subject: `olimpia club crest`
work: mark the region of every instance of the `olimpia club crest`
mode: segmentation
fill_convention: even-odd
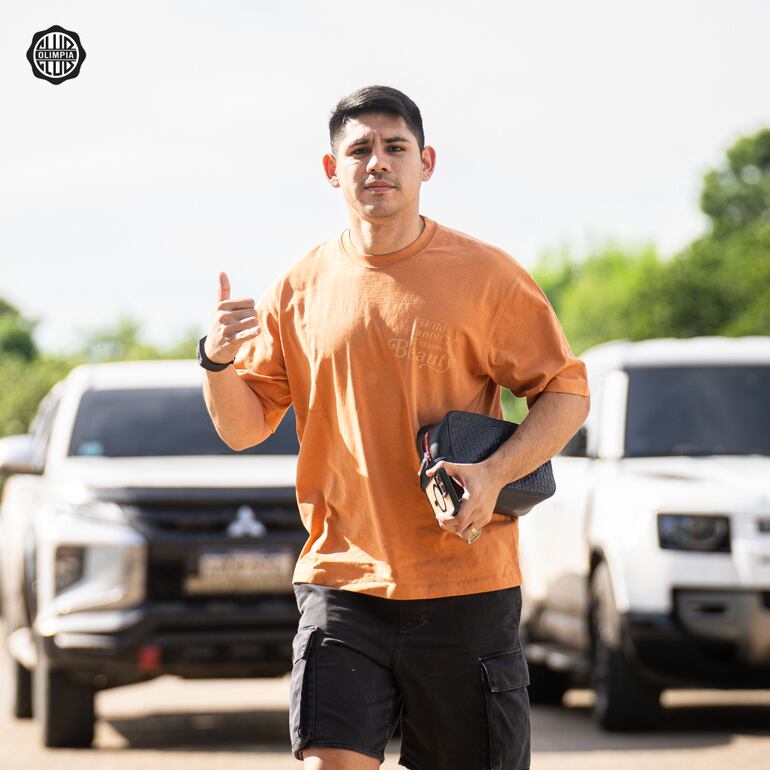
[[[77,77],[86,54],[77,33],[66,30],[60,26],[56,25],[46,30],[34,34],[31,45],[27,52],[27,58],[32,67],[33,74],[37,77],[55,84]]]

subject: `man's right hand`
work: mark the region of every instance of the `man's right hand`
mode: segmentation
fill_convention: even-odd
[[[243,342],[258,336],[261,331],[255,309],[254,298],[230,299],[230,283],[226,273],[220,272],[219,277],[218,302],[204,346],[206,356],[215,363],[228,363],[234,359]]]

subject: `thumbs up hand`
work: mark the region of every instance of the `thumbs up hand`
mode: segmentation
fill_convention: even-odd
[[[219,275],[218,302],[204,346],[205,352],[209,359],[217,363],[226,363],[232,361],[243,343],[259,335],[261,331],[255,309],[254,298],[230,299],[230,283],[226,273],[222,272]]]

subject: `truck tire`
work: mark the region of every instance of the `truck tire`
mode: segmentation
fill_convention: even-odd
[[[39,644],[38,649],[38,661],[33,675],[34,695],[33,699],[35,718],[39,723],[42,735],[42,742],[45,747],[68,748],[87,748],[91,746],[94,735],[95,712],[94,708],[95,688],[73,680],[66,671],[53,669]]]
[[[13,657],[5,644],[2,654],[3,660],[3,668],[5,711],[17,719],[30,719],[32,715],[32,674]]]
[[[529,696],[531,704],[552,705],[557,705],[561,704],[563,696],[568,688],[569,682],[566,672],[552,670],[542,663],[528,663],[530,677]]]
[[[591,606],[590,615],[593,650],[591,681],[596,697],[593,713],[595,719],[602,728],[609,731],[623,731],[646,730],[655,726],[660,716],[659,690],[642,679],[632,667],[623,652],[621,642],[620,619],[616,609],[609,570],[606,562],[601,562],[596,568],[591,579]]]

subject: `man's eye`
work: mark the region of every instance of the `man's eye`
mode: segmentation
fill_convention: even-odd
[[[354,155],[364,154],[368,152],[368,148],[364,148],[362,147],[360,148],[355,148],[352,152],[353,156]]]
[[[394,151],[402,152],[405,151],[405,148],[400,146],[395,145],[391,145],[390,147],[389,145],[389,150]]]

